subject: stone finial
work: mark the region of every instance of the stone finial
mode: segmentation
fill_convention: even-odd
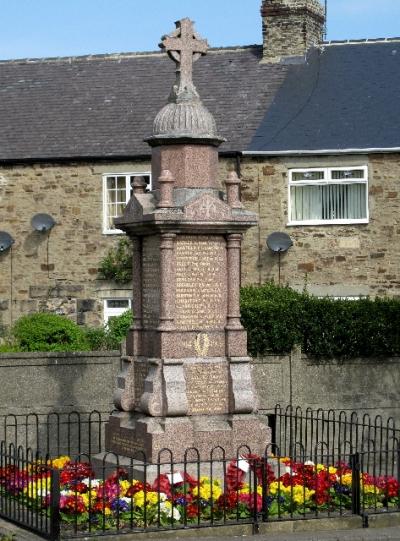
[[[160,47],[165,49],[169,55],[177,64],[177,79],[176,84],[173,89],[172,97],[178,99],[182,97],[186,99],[191,96],[199,97],[193,82],[193,64],[200,56],[205,54],[208,49],[208,45],[207,41],[202,39],[194,30],[193,21],[187,18],[185,18],[174,23],[178,29],[169,35],[162,37]]]
[[[147,184],[143,176],[135,176],[132,181],[131,186],[133,191],[133,195],[144,194],[146,190]]]
[[[244,207],[240,200],[240,189],[241,181],[236,172],[232,170],[228,175],[228,176],[225,182],[227,189],[227,202],[230,207],[234,209],[235,208],[240,209]]]
[[[170,208],[174,206],[173,199],[173,185],[175,180],[172,174],[169,170],[163,170],[158,180],[160,188],[160,198],[156,208]]]
[[[218,136],[216,124],[212,115],[202,103],[193,82],[193,64],[200,56],[205,55],[209,44],[194,31],[193,23],[190,19],[186,18],[175,23],[177,28],[172,34],[163,37],[160,47],[166,50],[169,56],[173,59],[177,66],[176,70],[177,78],[169,97],[169,103],[163,107],[154,120],[153,129],[153,136],[146,140],[150,145],[155,146],[162,144],[167,140],[185,139],[206,141],[216,146],[225,140]]]

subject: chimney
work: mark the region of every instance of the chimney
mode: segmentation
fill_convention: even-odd
[[[263,62],[278,62],[289,57],[295,57],[304,56],[308,49],[321,43],[323,38],[325,19],[324,9],[319,0],[263,0],[261,9],[263,32]]]

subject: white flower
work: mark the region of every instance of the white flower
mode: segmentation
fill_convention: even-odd
[[[100,486],[101,482],[100,480],[96,479],[84,478],[81,482],[85,484],[92,489],[92,488],[96,488]]]
[[[162,501],[161,503],[160,501],[160,512],[164,513],[168,518],[173,517],[174,520],[180,520],[181,516],[179,510],[172,506],[170,502],[166,502]]]
[[[307,461],[305,461],[304,464],[306,466],[315,466],[315,463],[313,461],[309,460]]]

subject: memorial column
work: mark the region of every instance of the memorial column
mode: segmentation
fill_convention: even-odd
[[[175,310],[174,287],[170,285],[175,283],[175,244],[176,234],[172,233],[161,233],[160,252],[161,252],[160,259],[160,283],[160,320],[158,330],[162,331],[166,331],[174,329]]]
[[[142,243],[141,238],[137,236],[131,237],[132,245],[132,301],[133,321],[129,331],[127,342],[127,355],[132,356],[141,355],[141,332],[143,328],[142,317]]]

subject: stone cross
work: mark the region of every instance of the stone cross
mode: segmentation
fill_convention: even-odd
[[[197,96],[196,90],[193,84],[192,76],[193,72],[193,62],[197,60],[200,56],[205,54],[208,48],[208,44],[207,40],[203,40],[194,30],[193,23],[190,19],[186,18],[175,22],[177,30],[169,35],[163,37],[160,46],[165,49],[173,60],[178,64],[177,71],[178,76],[177,87],[175,90],[177,96],[186,91],[193,93]]]

